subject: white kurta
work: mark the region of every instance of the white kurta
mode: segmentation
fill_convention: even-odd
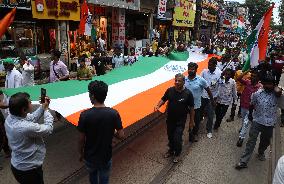
[[[33,86],[34,84],[34,66],[31,64],[27,64],[26,62],[23,66],[22,76],[23,78],[23,86]]]
[[[14,67],[12,71],[7,72],[5,83],[5,88],[15,88],[22,87],[23,85],[23,81],[22,74]]]

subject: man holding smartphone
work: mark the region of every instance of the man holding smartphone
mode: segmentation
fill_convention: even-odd
[[[53,129],[53,117],[47,108],[49,108],[50,100],[47,96],[44,101],[37,110],[32,113],[32,106],[29,94],[20,92],[11,96],[9,102],[9,109],[10,113],[7,117],[5,123],[5,128],[8,141],[10,147],[12,152],[11,157],[11,169],[15,178],[19,183],[42,184],[44,183],[43,178],[43,172],[42,167],[46,152],[45,143],[44,145],[43,137],[52,133]],[[39,125],[38,121],[44,115],[44,123]]]

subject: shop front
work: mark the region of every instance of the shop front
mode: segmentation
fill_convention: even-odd
[[[139,26],[143,26],[144,22],[138,19],[134,20],[133,18],[134,16],[138,18],[136,13],[140,8],[140,0],[122,0],[118,1],[114,0],[89,0],[88,2],[91,8],[90,8],[93,15],[93,22],[95,33],[96,38],[100,37],[105,39],[106,43],[108,49],[115,47],[119,47],[124,49],[125,45],[125,40],[129,37],[137,37],[144,36],[140,29],[133,32],[134,28],[133,23]]]
[[[196,7],[195,3],[187,1],[188,0],[182,0],[177,2],[176,1],[176,5],[174,9],[173,19],[174,33],[174,39],[176,42],[180,42],[185,43],[191,41],[193,30],[195,17]]]
[[[11,1],[0,1],[0,20],[7,14],[11,11],[13,7],[18,6],[14,20],[14,21],[11,25],[7,30],[2,38],[0,38],[0,58],[5,58],[10,57],[15,58],[19,56],[19,52],[29,56],[35,55],[37,52],[37,47],[36,22],[32,18],[31,7],[29,1],[22,1],[22,3],[14,3]]]
[[[202,3],[201,25],[200,33],[200,37],[199,39],[205,44],[209,44],[213,36],[216,32],[217,16],[218,8],[218,4],[217,2],[212,0],[208,1],[209,0],[203,0]]]

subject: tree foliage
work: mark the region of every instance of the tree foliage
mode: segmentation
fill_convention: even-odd
[[[284,26],[284,0],[282,0],[280,5],[279,8],[279,12],[280,22],[282,26],[283,28]]]
[[[271,5],[271,4],[272,3],[267,0],[246,0],[245,2],[245,6],[248,7],[248,17],[250,22],[253,29],[256,27],[260,20]]]

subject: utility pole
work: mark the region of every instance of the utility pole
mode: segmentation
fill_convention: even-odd
[[[201,4],[202,6],[202,0],[196,0],[196,10],[195,19],[194,28],[194,32],[193,37],[194,35],[194,40],[198,40],[200,35],[200,27],[201,17],[202,9]]]

